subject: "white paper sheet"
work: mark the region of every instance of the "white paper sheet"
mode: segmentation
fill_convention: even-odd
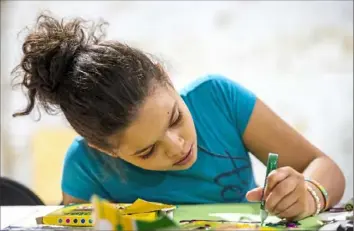
[[[260,217],[259,215],[255,214],[236,213],[212,213],[208,215],[211,216],[217,217],[223,220],[231,221],[235,222],[250,221],[257,222],[261,222]],[[268,217],[265,222],[277,223],[277,222],[281,221],[281,219],[275,216],[268,216]]]

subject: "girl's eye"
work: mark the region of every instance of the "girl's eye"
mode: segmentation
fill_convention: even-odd
[[[182,112],[181,114],[180,110],[178,116],[176,120],[172,122],[171,127],[174,126],[176,126],[182,121],[183,117]]]
[[[183,116],[181,112],[179,111],[178,117],[174,120],[170,126],[172,126],[170,127],[176,126],[180,124],[183,118]],[[143,159],[147,159],[152,156],[155,150],[156,146],[157,145],[153,145],[149,152],[141,156],[138,156]]]
[[[148,159],[154,152],[155,148],[155,145],[153,145],[149,152],[139,157],[143,159]]]

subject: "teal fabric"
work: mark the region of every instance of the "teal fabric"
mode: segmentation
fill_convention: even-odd
[[[174,204],[189,204],[235,202],[246,202],[245,195],[249,189],[256,187],[248,151],[243,142],[242,137],[252,113],[257,97],[251,92],[239,84],[221,75],[208,75],[198,79],[180,91],[181,96],[192,114],[197,132],[198,146],[198,159],[190,169],[181,171],[151,171],[142,169],[116,158],[111,157],[88,147],[86,141],[78,136],[73,142],[66,155],[63,168],[62,183],[63,192],[79,199],[88,200],[94,194],[113,202],[131,203],[139,197],[146,200]]]

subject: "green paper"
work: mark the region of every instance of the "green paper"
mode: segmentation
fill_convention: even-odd
[[[175,223],[175,222],[170,219],[166,216],[162,216],[161,218],[157,220],[152,222],[136,221],[137,230],[140,231],[163,230],[170,229],[178,230],[178,226]]]
[[[238,204],[213,204],[191,205],[179,205],[174,213],[174,220],[179,223],[182,220],[221,220],[216,217],[212,216],[208,214],[221,213],[244,213],[246,218],[248,214],[253,214],[258,215],[260,211],[260,203],[240,203]],[[299,221],[300,224],[299,228],[306,230],[312,229],[316,229],[320,228],[323,224],[317,217],[309,217]]]

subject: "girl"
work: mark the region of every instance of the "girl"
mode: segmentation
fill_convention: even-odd
[[[76,19],[65,23],[47,15],[41,15],[38,19],[36,28],[28,35],[23,45],[24,56],[16,72],[21,79],[21,83],[28,91],[29,103],[26,109],[13,116],[29,115],[37,102],[48,112],[62,111],[70,124],[80,136],[74,140],[66,155],[63,168],[62,187],[64,204],[87,202],[94,193],[113,202],[132,202],[138,198],[172,204],[260,201],[263,187],[256,187],[248,152],[252,153],[265,164],[269,152],[279,153],[279,168],[270,174],[265,192],[266,208],[269,212],[282,218],[299,219],[318,213],[334,205],[340,200],[344,190],[345,181],[342,173],[335,163],[282,120],[251,92],[240,85],[220,75],[208,75],[198,79],[177,94],[168,75],[160,65],[141,51],[116,41],[106,41],[96,33],[103,24],[88,29],[84,20]]]

